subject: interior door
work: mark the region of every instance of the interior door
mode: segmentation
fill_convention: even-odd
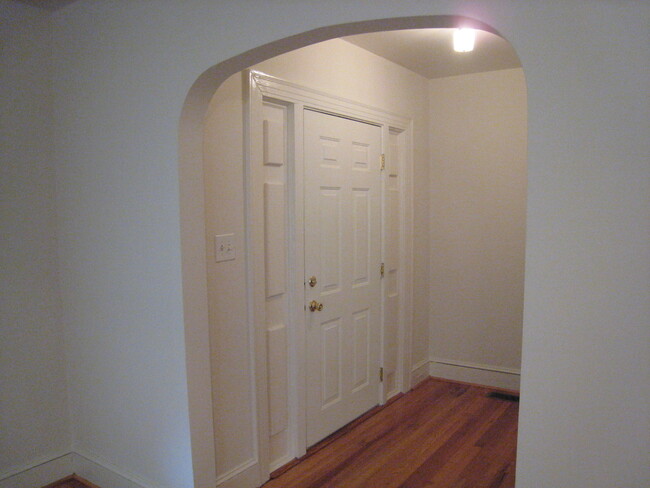
[[[376,405],[379,400],[379,376],[381,329],[381,288],[380,284],[381,238],[381,179],[380,170],[381,130],[378,126],[305,109],[304,119],[305,203],[305,260],[307,368],[307,446],[312,445]]]

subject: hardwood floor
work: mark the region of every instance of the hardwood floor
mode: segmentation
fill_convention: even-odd
[[[483,488],[513,488],[514,484],[518,405],[516,401],[488,396],[492,389],[432,379],[428,379],[412,391],[352,427],[343,435],[335,436],[321,448],[308,455],[293,467],[265,484],[264,488]]]
[[[97,486],[91,483],[83,478],[76,475],[72,475],[63,479],[42,488],[98,488]]]

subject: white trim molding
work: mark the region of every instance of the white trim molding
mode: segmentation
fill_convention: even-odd
[[[233,478],[248,470],[252,467],[256,466],[258,462],[258,458],[251,458],[238,466],[223,474],[217,477],[216,482],[217,486],[225,485],[225,483],[229,481]]]
[[[519,390],[520,386],[520,370],[511,368],[453,360],[444,358],[432,358],[429,362],[429,376],[436,377],[456,381],[468,382],[491,387],[515,390]]]
[[[31,488],[43,486],[72,474],[74,471],[73,457],[71,452],[66,452],[53,455],[38,460],[30,464],[15,468],[10,471],[6,472],[0,474],[0,488]]]
[[[130,473],[126,473],[106,461],[86,452],[79,452],[71,451],[65,453],[54,455],[0,475],[0,488],[35,488],[50,484],[73,474],[77,474],[104,488],[165,488],[144,480]]]
[[[390,112],[377,107],[373,107],[359,102],[301,85],[254,70],[250,70],[249,75],[252,82],[251,85],[262,93],[264,97],[279,99],[287,102],[296,103],[327,113],[335,115],[347,115],[359,120],[371,123],[380,123],[405,130],[410,127],[410,119],[401,115]]]
[[[80,450],[71,452],[73,460],[73,473],[77,474],[82,477],[103,488],[110,488],[114,487],[125,488],[164,488],[159,485],[147,480],[145,480],[131,473],[125,471],[117,467],[101,457],[86,451]]]
[[[270,463],[269,470],[272,472],[278,469],[287,464],[295,459],[297,459],[290,453],[287,454],[287,455],[274,461],[274,462]]]
[[[413,388],[426,379],[430,376],[429,369],[429,359],[425,359],[420,361],[411,367],[410,382],[410,387]]]

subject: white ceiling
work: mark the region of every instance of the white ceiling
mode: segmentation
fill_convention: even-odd
[[[484,31],[476,31],[475,49],[468,53],[458,53],[453,50],[452,39],[454,29],[414,29],[373,33],[344,37],[343,39],[419,74],[429,79],[473,73],[521,67],[519,59],[509,42],[497,35]]]

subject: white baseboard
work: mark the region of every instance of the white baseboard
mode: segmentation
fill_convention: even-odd
[[[216,486],[219,488],[236,488],[260,486],[260,468],[258,462],[255,462],[236,474],[227,478],[220,477],[221,481],[217,481]],[[266,477],[265,482],[268,477],[267,475]]]
[[[270,463],[269,470],[271,473],[295,459],[295,457],[290,453]]]
[[[0,488],[39,488],[71,475],[76,474],[103,488],[159,488],[130,474],[126,474],[107,463],[86,452],[68,452],[49,457],[19,468],[14,469],[10,472],[0,474]]]
[[[103,488],[158,488],[151,483],[141,479],[131,473],[127,473],[112,465],[106,461],[86,451],[80,450],[71,453],[73,458],[74,472],[80,476]]]
[[[412,366],[411,373],[411,380],[410,389],[416,386],[427,378],[429,377],[429,359],[425,359]]]
[[[445,359],[441,358],[433,358],[429,363],[429,375],[454,381],[459,381],[492,387],[513,390],[520,390],[520,371],[515,369],[488,365],[471,363]]]
[[[74,472],[73,461],[72,454],[68,452],[49,456],[27,465],[13,469],[11,471],[0,474],[0,488],[36,488],[41,487],[70,475]]]

